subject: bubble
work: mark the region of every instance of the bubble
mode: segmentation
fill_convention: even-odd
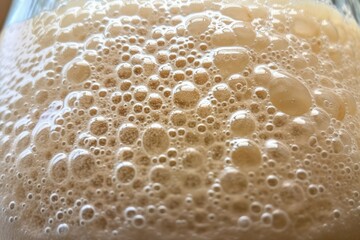
[[[209,100],[205,99],[204,99],[200,101],[197,107],[197,113],[200,117],[205,118],[209,116],[211,113],[212,115],[212,109],[211,102]]]
[[[255,130],[256,127],[254,118],[253,117],[249,111],[245,110],[241,110],[236,112],[230,117],[229,123],[230,121],[230,127],[231,131],[234,136],[243,137],[252,134]]]
[[[183,111],[177,110],[172,112],[170,117],[171,121],[174,126],[181,126],[185,125],[185,124],[187,120],[186,115]]]
[[[288,48],[289,44],[288,40],[286,38],[279,35],[276,35],[270,38],[273,51],[274,50],[286,50]],[[281,24],[280,25],[281,27]]]
[[[134,217],[135,216],[137,212],[136,208],[132,206],[128,206],[124,211],[124,214],[126,218],[130,218],[130,219]]]
[[[96,117],[90,121],[90,132],[95,135],[97,136],[104,135],[108,130],[108,121],[103,117]]]
[[[137,86],[134,91],[134,99],[140,102],[144,101],[147,96],[148,92],[148,90],[146,86]]]
[[[261,213],[263,209],[263,205],[259,202],[256,201],[256,202],[251,203],[250,207],[250,211],[254,214],[257,215]]]
[[[304,38],[315,37],[319,35],[320,31],[319,25],[314,18],[313,18],[309,16],[301,15],[300,14],[293,17],[291,25],[291,31],[296,35]]]
[[[319,108],[314,108],[311,112],[311,114],[310,114],[312,118],[316,124],[317,129],[324,130],[325,130],[329,127],[330,123],[330,118],[328,114],[324,111]]]
[[[252,225],[252,220],[247,216],[243,216],[239,217],[239,218],[237,222],[239,229],[243,231],[246,231],[250,229]]]
[[[225,147],[221,144],[216,144],[212,146],[209,150],[210,153],[213,160],[221,160],[225,154]]]
[[[35,159],[34,153],[29,149],[27,149],[20,153],[16,160],[16,164],[17,168],[21,171],[27,171],[30,169],[34,167]]]
[[[117,153],[118,159],[120,161],[127,161],[132,159],[134,155],[134,151],[129,147],[121,147],[121,149],[120,147]]]
[[[314,134],[314,127],[310,120],[304,117],[297,117],[293,119],[293,120],[289,125],[289,133],[297,139],[297,143],[303,143],[307,142],[310,137],[310,136]]]
[[[194,83],[196,83],[198,85],[203,85],[208,82],[209,78],[209,74],[207,72],[204,68],[199,68],[195,70],[193,74],[193,79]]]
[[[82,206],[80,210],[80,219],[84,221],[88,222],[93,220],[95,216],[95,210],[93,206],[88,204],[83,206]]]
[[[38,104],[42,104],[45,103],[48,98],[48,91],[45,90],[41,90],[37,92],[35,96],[35,99]]]
[[[231,153],[232,163],[236,166],[242,169],[243,168],[251,168],[260,165],[261,161],[261,153],[259,148],[257,144],[254,142],[250,140],[246,139],[237,139],[232,141],[232,149]]]
[[[185,133],[185,141],[190,145],[195,145],[199,143],[200,142],[200,138],[199,138],[198,134],[195,133],[191,131],[189,131]]]
[[[94,101],[95,101],[92,93],[87,91],[84,91],[80,93],[79,100],[79,106],[86,109],[90,108],[94,103]]]
[[[259,65],[254,68],[254,79],[256,83],[257,84],[264,87],[268,87],[272,78],[272,74],[270,69],[265,65]]]
[[[188,148],[184,150],[181,156],[182,162],[182,166],[183,164],[184,168],[198,168],[201,166],[202,166],[203,161],[203,157],[201,153],[197,150],[194,148]]]
[[[264,150],[266,154],[269,159],[272,159],[280,163],[280,162],[284,163],[289,161],[291,157],[291,155],[290,151],[286,145],[279,141],[272,139],[267,141],[266,141]]]
[[[279,180],[277,176],[273,175],[269,175],[266,179],[266,183],[269,188],[276,188],[279,183]]]
[[[172,68],[170,64],[165,64],[159,67],[159,76],[162,78],[168,78],[170,75],[173,69]]]
[[[185,71],[179,70],[175,70],[177,71],[174,71],[173,75],[173,79],[177,82],[185,80],[185,76],[186,76],[184,72]]]
[[[232,29],[236,36],[236,39],[239,45],[252,45],[254,42],[256,37],[256,33],[252,27],[250,23],[244,22],[236,22],[231,25],[231,29]]]
[[[50,195],[50,200],[52,203],[56,203],[59,199],[59,195],[56,193],[54,193]]]
[[[48,146],[50,141],[49,142],[50,134],[50,125],[45,123],[46,124],[37,124],[37,125],[33,131],[32,134],[32,140],[34,143],[36,147],[38,152],[42,152],[46,150],[45,146]]]
[[[62,182],[67,178],[68,174],[67,155],[63,153],[58,153],[51,159],[49,164],[48,171],[50,179],[57,183],[61,183]]]
[[[276,209],[272,214],[272,230],[276,231],[277,232],[281,232],[283,231],[289,226],[290,220],[286,212],[282,210],[278,209]]]
[[[69,227],[68,224],[64,223],[60,224],[59,224],[57,228],[57,234],[61,236],[65,236],[67,235],[69,231]]]
[[[274,79],[270,81],[269,89],[270,101],[281,111],[290,115],[294,116],[301,115],[309,111],[312,103],[312,98],[308,90],[303,83],[293,77],[280,74],[276,74]]]
[[[335,216],[333,217],[337,219],[341,217],[341,213],[340,210],[336,209],[332,212],[332,215]]]
[[[245,93],[248,89],[248,84],[246,80],[242,75],[238,74],[234,74],[228,77],[230,78],[227,79],[227,83],[230,88],[234,91],[242,93]]]
[[[95,159],[94,158],[87,150],[81,149],[74,149],[69,155],[69,163],[70,170],[73,176],[80,180],[84,180],[88,179],[93,176],[93,175],[96,171]]]
[[[355,115],[357,111],[357,104],[355,99],[353,95],[348,91],[343,90],[341,94],[341,96],[344,102],[346,107],[347,113],[351,115]]]
[[[175,61],[175,66],[178,68],[183,68],[187,65],[186,64],[187,61],[185,57],[177,57]]]
[[[154,57],[153,57],[147,56],[149,57],[145,57],[143,60],[144,73],[147,77],[148,76],[152,74],[155,73],[156,67],[156,63]]]
[[[234,32],[233,32],[231,28],[225,28],[227,27],[220,29],[219,29],[214,32],[212,36],[212,44],[215,46],[233,46],[236,40],[236,36]]]
[[[245,21],[245,22],[249,22],[253,19],[252,18],[251,12],[250,12],[248,7],[247,6],[239,5],[225,5],[221,8],[220,12],[224,15],[228,16],[236,20]]]
[[[249,57],[248,53],[246,49],[241,47],[220,47],[214,51],[214,63],[223,75],[227,76],[236,73],[240,73],[248,64],[250,60]]]
[[[16,204],[16,202],[15,201],[11,201],[8,206],[9,209],[12,210],[15,208]]]
[[[332,23],[331,21],[327,20],[322,20],[321,24],[321,28],[322,32],[324,32],[327,36],[331,42],[336,42],[338,40],[339,36],[336,28]]]
[[[220,102],[222,102],[226,101],[230,98],[231,94],[228,85],[224,83],[219,84],[215,85],[212,89],[213,96]]]
[[[70,61],[74,58],[75,58],[78,52],[78,46],[74,44],[70,44],[64,48],[59,54],[58,60],[60,64],[60,65],[64,65]]]
[[[67,79],[71,82],[76,84],[81,83],[88,79],[91,75],[91,69],[89,63],[85,61],[79,61],[70,65],[70,66],[67,71]]]
[[[189,32],[194,35],[198,35],[202,33],[207,30],[211,22],[211,18],[208,17],[208,16],[201,14],[195,14],[193,15],[187,19],[186,23],[186,27]]]
[[[318,195],[319,191],[318,187],[316,185],[312,184],[310,184],[307,189],[308,193],[311,197],[314,197]]]
[[[301,186],[295,182],[293,181],[284,181],[281,185],[279,191],[279,195],[282,202],[289,205],[293,205],[298,203],[304,199],[304,192]]]
[[[171,174],[170,170],[162,165],[157,165],[159,166],[154,166],[150,171],[150,180],[153,182],[164,184],[168,183],[171,178]]]
[[[124,143],[122,144],[130,145],[134,144],[137,139],[138,139],[139,135],[139,131],[137,126],[131,123],[125,123],[124,125],[123,123],[119,129],[119,136],[120,142]]]
[[[115,168],[115,175],[117,180],[122,183],[126,184],[131,183],[134,179],[136,175],[136,169],[134,165],[130,162],[121,162],[117,164]]]
[[[225,168],[225,169],[221,175],[220,179],[220,183],[222,188],[225,193],[232,194],[238,194],[242,193],[247,189],[248,183],[247,178],[244,174],[237,170],[233,168],[227,167],[229,168]]]
[[[129,80],[122,80],[120,86],[120,90],[124,91],[128,91],[130,88],[132,84],[133,83]],[[128,93],[124,93],[123,95],[127,94]]]
[[[162,51],[158,51],[156,57],[157,55],[157,61],[161,64],[163,64],[167,62],[169,57],[169,52],[168,52],[164,50],[160,50]],[[170,65],[168,63],[167,65],[163,65],[162,68],[165,74],[166,70],[167,68],[168,70],[166,74],[167,74],[171,73],[169,71],[172,69]],[[162,69],[159,69],[159,74],[161,70]],[[165,70],[164,68],[165,66]],[[164,75],[163,77],[165,77]]]
[[[315,101],[316,99],[316,104],[323,109],[329,114],[333,117],[339,120],[343,120],[345,116],[346,112],[346,110],[345,105],[343,101],[338,95],[333,92],[329,90],[323,89],[317,89],[314,91]]]
[[[151,93],[149,96],[148,101],[147,101],[149,106],[150,106],[151,109],[156,110],[160,109],[162,107],[163,101],[160,95],[156,93]]]
[[[360,142],[358,134],[357,53],[358,32],[352,24],[343,24],[341,18],[319,5],[279,1],[242,2],[222,1],[157,0],[148,2],[143,0],[126,2],[90,1],[73,1],[33,19],[5,29],[1,52],[5,60],[0,62],[0,78],[3,83],[0,95],[0,158],[3,162],[0,172],[0,206],[7,222],[19,224],[23,232],[39,238],[71,238],[83,232],[83,237],[104,239],[113,238],[181,238],[207,239],[218,238],[284,238],[299,234],[310,238],[327,232],[341,218],[345,224],[355,209],[360,196],[354,191],[358,184],[359,158],[357,149]]]
[[[193,189],[198,188],[202,185],[202,181],[200,176],[198,174],[190,172],[186,172],[183,177],[183,186],[188,189]]]
[[[266,226],[271,226],[272,222],[272,215],[273,214],[269,213],[265,212],[267,213],[263,213],[260,218],[261,223]]]
[[[200,98],[200,93],[198,89],[190,82],[183,82],[175,87],[173,91],[173,101],[176,106],[182,109],[187,109],[194,108],[198,102]]]
[[[165,152],[169,147],[169,136],[168,136],[166,131],[162,125],[155,123],[145,129],[143,136],[143,144],[145,151],[149,153],[150,154],[159,154]]]
[[[302,181],[307,179],[308,175],[306,171],[307,170],[301,169],[297,169],[295,174],[298,179]]]
[[[124,63],[120,64],[118,68],[117,73],[120,79],[127,79],[131,77],[132,73],[132,66],[128,63]]]
[[[146,225],[146,221],[143,215],[135,215],[132,219],[131,224],[132,222],[132,226],[134,226],[136,228],[140,229],[145,227]]]

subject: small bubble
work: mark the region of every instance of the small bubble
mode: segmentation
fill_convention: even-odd
[[[309,195],[313,197],[317,196],[318,192],[318,187],[316,185],[312,184],[310,184],[307,189],[309,194],[311,194]]]
[[[220,84],[215,85],[212,89],[213,96],[220,102],[222,102],[226,101],[230,98],[231,94],[228,85],[224,83],[220,83]]]
[[[222,174],[221,173],[220,182],[221,186],[224,191],[225,192],[231,194],[237,194],[242,193],[247,189],[248,183],[247,178],[244,174],[233,168],[226,168]]]
[[[200,98],[200,93],[198,89],[190,82],[183,82],[174,88],[173,93],[173,101],[175,105],[182,109],[185,109],[194,108],[198,102]]]
[[[139,228],[144,228],[146,225],[146,221],[144,217],[145,216],[140,215],[136,215],[132,218],[132,222],[131,220],[133,226],[136,228],[141,229]]]
[[[269,188],[276,188],[279,183],[279,180],[277,176],[273,175],[269,175],[266,179],[266,183]]]
[[[253,133],[254,132],[256,127],[254,118],[251,115],[251,113],[245,110],[241,110],[236,112],[230,117],[229,123],[230,121],[230,128],[233,134],[236,136],[242,137]]]
[[[71,82],[75,83],[79,83],[83,82],[89,78],[91,74],[90,64],[85,61],[79,61],[81,62],[77,62],[73,63],[67,71],[67,79]]]
[[[64,223],[60,224],[59,225],[57,228],[57,234],[61,236],[65,236],[67,235],[69,231],[69,227],[68,224]]]
[[[130,219],[134,217],[136,215],[137,211],[135,207],[130,206],[128,207],[124,210],[124,213],[125,217]]]
[[[121,162],[116,166],[115,171],[115,175],[117,180],[122,183],[126,184],[131,183],[134,179],[136,175],[136,169],[134,165],[130,162]]]
[[[169,136],[168,136],[166,131],[162,125],[155,123],[146,128],[143,135],[143,145],[145,150],[150,154],[159,154],[165,152],[167,148],[168,150],[169,144]]]
[[[55,155],[50,161],[48,169],[48,172],[50,179],[57,183],[61,183],[62,182],[67,178],[68,174],[68,169],[67,158],[66,154],[62,153],[59,153]]]
[[[290,221],[288,216],[286,212],[282,210],[278,209],[272,213],[272,224],[273,230],[277,232],[281,232],[285,230],[289,225]]]
[[[150,180],[153,182],[164,184],[168,183],[171,178],[171,174],[170,170],[162,165],[156,165],[158,166],[154,166],[150,171]]]
[[[96,165],[94,157],[86,150],[82,149],[76,149],[71,152],[69,156],[70,168],[72,174],[77,178],[83,180],[87,179],[93,176],[93,175],[96,171]]]
[[[198,168],[202,165],[203,161],[203,157],[201,153],[195,149],[193,148],[186,148],[181,155],[182,163],[182,164],[184,167],[185,168]]]
[[[80,210],[80,219],[88,222],[89,221],[93,220],[93,219],[95,215],[95,210],[93,206],[88,204],[83,206],[82,207]]]
[[[261,162],[261,153],[259,148],[257,144],[254,142],[250,140],[246,139],[237,139],[232,141],[232,149],[231,156],[233,164],[238,167],[243,168],[248,168],[258,166]]]
[[[108,125],[107,120],[103,117],[97,117],[93,119],[92,119],[90,123],[90,132],[95,135],[97,136],[104,135],[108,130]]]
[[[243,231],[246,231],[250,229],[252,225],[252,223],[251,219],[247,216],[241,216],[238,220],[237,224],[238,224],[239,229]]]
[[[126,123],[122,125],[121,126],[119,130],[119,137],[120,141],[124,144],[130,145],[134,143],[138,139],[139,135],[139,131],[136,125],[130,123]]]

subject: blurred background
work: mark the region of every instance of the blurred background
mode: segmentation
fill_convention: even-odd
[[[0,0],[0,30],[1,30],[6,18],[7,13],[11,3],[11,0]]]

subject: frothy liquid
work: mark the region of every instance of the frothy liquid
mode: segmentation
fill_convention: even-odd
[[[360,33],[355,23],[345,19],[327,5],[304,2],[290,3],[228,3],[205,1],[158,1],[98,3],[90,1],[86,3],[74,2],[20,24],[14,25],[3,31],[0,48],[0,141],[0,206],[2,216],[1,239],[7,239],[15,233],[36,239],[251,239],[356,239],[359,234],[360,194],[359,65]]]

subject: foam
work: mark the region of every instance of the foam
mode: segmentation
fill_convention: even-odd
[[[0,78],[3,84],[0,90],[0,239],[167,239],[172,240],[193,239],[310,239],[356,239],[359,234],[359,130],[358,55],[354,49],[358,49],[360,34],[357,24],[343,17],[330,7],[319,3],[287,1],[170,1],[120,1],[70,1],[57,9],[9,27],[2,32],[0,47]]]

